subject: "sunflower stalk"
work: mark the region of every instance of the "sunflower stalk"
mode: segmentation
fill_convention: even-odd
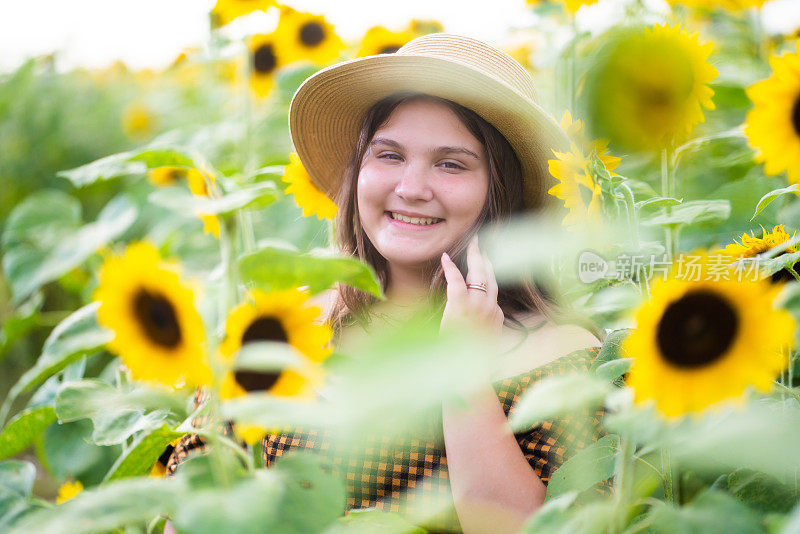
[[[632,471],[633,449],[632,441],[626,437],[620,435],[620,444],[616,459],[615,470],[616,508],[617,515],[615,532],[623,532],[628,522],[628,514],[631,502]]]
[[[673,162],[667,149],[663,149],[661,155],[661,179],[662,197],[673,198],[673,190],[674,186],[672,176]],[[665,226],[665,243],[667,260],[672,262],[675,252],[675,229],[669,224]],[[664,208],[667,216],[671,215],[672,211],[672,207],[668,204]]]
[[[665,449],[662,449],[661,454],[662,468],[664,485],[665,501],[673,505],[677,503],[676,495],[678,490],[677,485],[677,481],[674,476],[674,471],[671,459],[671,455],[669,451]]]
[[[244,114],[243,121],[245,128],[244,142],[242,148],[242,156],[244,176],[251,177],[256,169],[253,147],[253,115],[252,96],[247,82],[250,78],[252,67],[250,60],[243,62],[242,88],[243,98],[242,110]],[[237,216],[241,232],[243,252],[247,253],[255,250],[256,245],[251,211],[237,210]],[[246,39],[243,43],[246,52],[248,49]]]

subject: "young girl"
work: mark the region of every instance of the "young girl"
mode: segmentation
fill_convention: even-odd
[[[548,375],[586,368],[596,354],[599,339],[582,327],[565,322],[553,300],[530,282],[512,286],[498,285],[490,261],[481,250],[477,235],[482,225],[500,222],[515,214],[546,209],[550,177],[546,167],[554,148],[562,148],[568,142],[556,123],[537,105],[531,75],[508,55],[479,41],[454,35],[434,34],[414,39],[396,53],[349,60],[316,73],[299,88],[291,105],[290,124],[293,143],[313,182],[338,204],[334,237],[341,252],[355,256],[374,267],[388,300],[381,302],[344,284],[321,298],[329,322],[335,329],[337,350],[345,354],[375,327],[408,316],[415,303],[443,298],[439,328],[470,324],[496,339],[497,355],[492,375],[464,406],[444,405],[429,434],[406,437],[390,445],[379,437],[366,437],[363,450],[373,450],[369,461],[330,450],[328,434],[311,430],[267,435],[263,444],[268,467],[291,449],[325,450],[348,485],[348,508],[375,508],[407,512],[415,502],[442,496],[454,503],[454,513],[439,515],[432,528],[473,532],[504,532],[517,530],[544,501],[547,480],[568,454],[599,436],[597,416],[592,428],[577,430],[558,422],[544,423],[515,436],[505,418],[528,385]],[[178,445],[170,467],[174,468],[190,447]]]

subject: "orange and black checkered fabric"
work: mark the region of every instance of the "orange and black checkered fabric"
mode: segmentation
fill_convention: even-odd
[[[347,489],[347,509],[374,508],[413,515],[415,510],[424,508],[427,502],[452,502],[441,424],[441,414],[438,418],[433,417],[412,437],[365,436],[358,446],[345,448],[337,445],[328,431],[302,430],[266,435],[263,444],[265,464],[269,467],[289,450],[312,450],[329,458],[334,471],[344,478]],[[524,455],[541,480],[547,484],[552,474],[566,459],[602,436],[601,420],[604,411],[598,410],[583,417],[575,416],[541,423],[515,436]],[[597,347],[577,351],[523,374],[496,382],[494,388],[507,416],[514,411],[518,400],[531,385],[549,376],[586,371],[598,352]],[[205,447],[199,437],[188,435],[178,444],[167,468],[168,475],[193,449]],[[425,526],[436,531],[458,531],[458,522],[451,504],[444,513]]]
[[[441,419],[433,420],[422,436],[389,439],[385,436],[366,436],[359,447],[345,450],[335,447],[327,432],[303,431],[267,435],[264,441],[264,457],[267,467],[288,451],[300,449],[313,450],[328,455],[334,468],[346,481],[348,498],[347,508],[376,508],[389,511],[413,513],[418,500],[451,501],[447,463],[441,431]],[[600,410],[585,416],[544,422],[515,436],[524,455],[542,481],[547,484],[552,474],[566,459],[602,436],[601,421],[604,412]],[[513,411],[518,400],[528,387],[546,377],[578,371],[586,371],[600,348],[591,348],[574,352],[529,372],[497,382],[494,387],[506,415]],[[458,525],[453,509],[435,520],[435,530],[456,530]]]

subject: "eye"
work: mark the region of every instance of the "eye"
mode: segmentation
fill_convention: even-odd
[[[440,164],[440,165],[447,170],[466,170],[466,168],[459,164],[455,162],[451,161],[445,161]]]
[[[402,157],[395,153],[385,152],[387,153],[382,153],[377,156],[378,159],[383,159],[393,161],[401,161]]]

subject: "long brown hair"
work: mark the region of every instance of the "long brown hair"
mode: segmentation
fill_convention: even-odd
[[[342,253],[355,256],[374,268],[384,292],[390,283],[387,262],[370,242],[360,221],[357,199],[357,182],[362,162],[375,132],[387,122],[392,112],[399,106],[410,101],[423,99],[441,102],[450,108],[470,132],[484,147],[489,163],[489,189],[485,203],[475,223],[448,252],[462,272],[466,272],[466,248],[473,235],[485,224],[504,220],[525,210],[523,177],[520,163],[510,144],[499,131],[473,111],[446,99],[418,93],[399,93],[380,100],[367,113],[362,124],[357,144],[353,153],[341,187],[335,200],[338,208],[335,224],[334,242]],[[553,298],[531,280],[512,285],[501,285],[498,289],[498,303],[506,318],[506,324],[522,326],[514,316],[522,312],[535,312],[553,320],[559,313]],[[366,326],[370,321],[370,308],[378,299],[360,290],[340,284],[336,300],[328,314],[328,321],[337,333],[345,326],[358,322]],[[446,281],[440,262],[431,262],[426,276],[430,281],[429,299],[440,320],[446,291]]]

